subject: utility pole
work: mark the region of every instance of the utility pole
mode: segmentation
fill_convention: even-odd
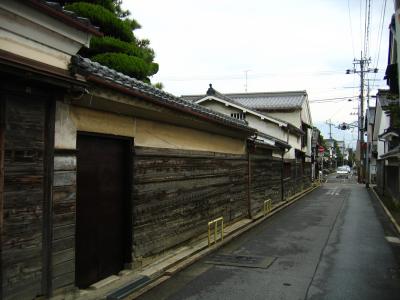
[[[366,126],[367,134],[366,153],[366,159],[365,157],[366,165],[366,187],[369,188],[370,178],[370,161],[369,155],[370,151],[369,150],[370,147],[368,139],[369,139],[368,133],[369,121],[367,117],[367,122]],[[367,108],[369,114],[370,104],[370,84],[368,79],[367,99]]]
[[[335,143],[332,140],[332,126],[334,126],[334,125],[331,121],[331,119],[330,119],[326,121],[326,124],[329,125],[329,136],[330,142],[333,142],[332,145],[333,146],[329,149],[330,153],[329,161],[330,163],[330,167],[332,167],[333,152],[334,144]]]
[[[248,72],[252,70],[246,70],[244,71],[245,75],[245,91],[247,94],[248,84]]]
[[[332,139],[332,126],[336,126],[331,122],[331,119],[330,119],[326,121],[326,124],[329,125],[329,138]]]
[[[364,89],[365,87],[364,82],[365,78],[365,74],[371,72],[377,73],[379,69],[372,69],[368,68],[369,64],[371,60],[370,58],[363,57],[363,53],[361,51],[361,59],[353,59],[353,68],[351,71],[350,69],[346,70],[346,74],[352,74],[352,73],[360,75],[360,108],[358,121],[359,127],[359,139],[358,143],[360,151],[360,167],[358,170],[358,182],[361,183],[364,181],[366,172],[366,161],[367,155],[365,155],[364,130]],[[368,181],[366,181],[367,188],[369,185]],[[355,67],[358,65],[359,66],[359,70]]]

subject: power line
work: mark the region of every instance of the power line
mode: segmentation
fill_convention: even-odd
[[[182,76],[166,75],[165,77],[161,77],[160,80],[167,81],[189,81],[212,80],[243,80],[243,73],[241,74],[237,74],[215,75],[211,76],[205,75],[200,76],[192,75],[186,76]],[[306,72],[280,73],[256,73],[252,72],[252,74],[248,74],[248,79],[258,79],[275,76],[335,76],[343,74],[343,71],[336,71],[333,70],[329,71]]]
[[[350,32],[352,45],[353,57],[355,57],[354,39],[353,37],[352,26],[351,10],[350,7],[350,0],[346,1],[348,2],[348,8],[349,18]]]
[[[363,51],[366,58],[367,56],[367,28],[368,16],[367,18],[368,12],[368,0],[365,0],[365,4],[364,19],[364,32],[363,49],[364,49]]]
[[[309,100],[310,104],[312,102],[320,102],[325,101],[323,102],[328,102],[332,100],[341,100],[341,101],[350,99],[359,98],[355,96],[349,96],[347,97],[339,97],[331,98],[317,99]]]
[[[370,33],[371,15],[371,0],[367,0],[368,5],[366,17],[367,19],[366,33],[365,48],[365,56],[368,57],[369,55],[369,39]]]
[[[383,3],[383,7],[381,13],[380,26],[378,29],[378,37],[379,43],[377,42],[378,46],[377,59],[376,57],[375,68],[377,68],[378,67],[380,55],[381,46],[383,30],[384,20],[386,13],[386,6],[387,0],[385,0]],[[373,86],[375,83],[377,74],[375,72],[372,84]]]

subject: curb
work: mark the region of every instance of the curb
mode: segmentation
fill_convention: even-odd
[[[399,225],[392,215],[383,202],[380,197],[373,188],[369,188],[369,189],[374,195],[376,199],[378,199],[379,202],[385,212],[385,213],[390,220],[391,222],[394,226],[398,234],[400,234],[400,227]]]
[[[322,185],[316,185],[298,194],[291,197],[282,204],[276,207],[268,214],[252,220],[252,222],[237,228],[224,238],[224,240],[212,246],[203,248],[193,253],[187,257],[171,265],[160,272],[158,272],[151,277],[151,281],[144,287],[131,293],[126,299],[135,299],[167,280],[180,271],[188,267],[207,255],[214,252],[237,237],[263,222],[265,220],[269,218],[298,201]]]

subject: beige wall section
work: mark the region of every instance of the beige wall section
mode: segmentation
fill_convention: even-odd
[[[135,118],[127,116],[120,115],[94,110],[79,107],[75,106],[71,106],[71,116],[73,121],[76,125],[77,130],[82,131],[114,135],[119,136],[131,137],[135,137]]]
[[[136,130],[135,145],[140,146],[192,150],[210,151],[215,152],[238,154],[246,154],[246,144],[245,140],[236,139],[224,136],[209,133],[188,128],[180,127],[159,122],[137,119]]]
[[[236,139],[189,128],[171,125],[165,123],[109,113],[65,104],[58,102],[56,112],[56,130],[55,145],[56,149],[76,149],[76,131],[82,131],[130,137],[135,138],[135,146],[192,150],[206,151],[235,154],[246,154],[246,143],[245,139]]]

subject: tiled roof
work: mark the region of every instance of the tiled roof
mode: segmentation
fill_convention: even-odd
[[[397,104],[399,100],[398,101],[398,96],[396,95],[391,94],[389,90],[379,90],[377,95],[377,99],[383,108],[384,108],[392,104]]]
[[[233,100],[237,103],[252,109],[259,110],[290,110],[301,109],[303,103],[307,97],[306,91],[291,91],[287,92],[278,92],[254,93],[224,94]]]
[[[259,110],[266,110],[264,111],[273,110],[288,110],[301,109],[303,102],[307,99],[307,95],[306,91],[290,91],[286,92],[275,92],[253,93],[234,93],[222,94],[217,92],[216,97],[220,95],[228,99],[234,103],[246,107],[250,109]],[[182,95],[181,98],[190,101],[194,102],[203,98],[208,95]]]
[[[141,94],[151,97],[152,100],[161,105],[165,105],[175,107],[179,109],[183,109],[189,113],[200,115],[224,125],[251,132],[255,132],[256,130],[249,127],[245,121],[236,119],[221,113],[216,112],[207,108],[190,101],[187,101],[140,81],[136,79],[125,75],[91,60],[77,55],[72,58],[72,63],[71,68],[72,72],[78,73],[85,76],[88,75],[96,76],[102,80],[107,81],[140,93]]]

